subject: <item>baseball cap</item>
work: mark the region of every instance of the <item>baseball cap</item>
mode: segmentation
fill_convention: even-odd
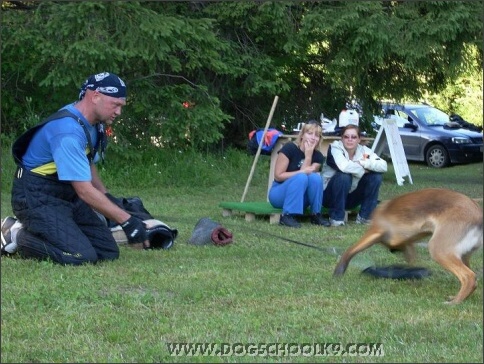
[[[113,73],[105,72],[100,73],[89,76],[87,80],[82,84],[79,95],[79,101],[84,97],[87,90],[94,90],[99,92],[105,95],[117,98],[126,98],[126,86],[123,80]]]

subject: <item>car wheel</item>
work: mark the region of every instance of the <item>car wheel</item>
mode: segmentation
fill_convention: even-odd
[[[446,167],[449,163],[449,159],[448,154],[445,148],[441,145],[433,145],[427,150],[426,155],[426,161],[428,165],[429,166],[435,168],[441,168]]]

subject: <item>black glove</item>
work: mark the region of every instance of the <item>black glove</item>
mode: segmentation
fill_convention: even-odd
[[[120,225],[125,233],[129,243],[133,244],[134,243],[144,243],[147,238],[147,234],[145,226],[143,222],[139,219],[133,216],[132,215],[129,219],[121,224]]]

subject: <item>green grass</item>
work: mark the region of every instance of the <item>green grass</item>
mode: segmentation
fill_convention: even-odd
[[[332,273],[340,252],[359,239],[365,228],[352,222],[344,228],[320,228],[305,222],[302,229],[291,229],[269,224],[267,216],[248,224],[241,215],[224,218],[218,205],[222,201],[240,201],[254,157],[229,150],[219,156],[184,153],[143,153],[129,161],[114,155],[100,172],[113,194],[119,196],[140,196],[151,214],[180,231],[174,247],[166,251],[140,251],[122,246],[120,260],[78,267],[60,266],[56,264],[1,257],[1,362],[438,362],[483,362],[483,338],[482,249],[474,255],[470,263],[478,275],[478,289],[462,305],[450,306],[443,303],[446,297],[457,293],[459,286],[457,279],[432,261],[426,249],[419,245],[417,265],[431,269],[431,277],[417,281],[378,280],[361,274],[361,270],[371,264],[384,265],[403,262],[403,257],[376,246],[356,256],[341,280],[332,279]],[[342,343],[382,343],[384,356],[325,356],[170,356],[166,343]],[[397,186],[391,163],[381,190],[381,199],[388,199],[401,193],[428,187],[445,187],[460,191],[474,198],[482,198],[483,166],[479,164],[462,165],[439,170],[412,163],[410,169],[414,185]],[[196,223],[200,217],[208,217],[220,222],[234,234],[234,243],[224,247],[209,246],[198,247],[187,244]],[[269,160],[261,156],[246,196],[246,201],[265,201]],[[10,177],[14,170],[7,152],[2,154],[2,217],[12,214],[10,206]],[[287,242],[283,237],[321,247],[322,251]]]

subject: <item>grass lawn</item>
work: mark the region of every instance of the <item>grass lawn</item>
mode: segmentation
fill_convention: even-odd
[[[248,224],[242,215],[222,218],[220,201],[240,201],[254,159],[241,153],[232,152],[223,157],[170,155],[144,159],[144,169],[117,159],[109,163],[99,172],[115,196],[140,196],[152,215],[180,231],[174,247],[165,251],[141,251],[122,246],[120,260],[78,267],[72,267],[8,257],[1,258],[1,362],[303,362],[483,362],[483,268],[482,249],[471,258],[471,265],[478,275],[478,290],[463,303],[454,307],[443,303],[447,297],[456,294],[459,288],[458,279],[431,260],[424,246],[419,245],[417,265],[428,268],[433,274],[423,280],[405,281],[377,279],[361,274],[362,269],[372,265],[385,265],[404,262],[401,254],[392,254],[378,245],[356,256],[342,279],[333,279],[332,272],[340,254],[363,234],[365,227],[351,222],[344,228],[314,227],[307,220],[299,230],[269,224],[268,217],[260,217]],[[410,167],[413,183],[397,186],[391,163],[381,190],[381,200],[388,199],[402,193],[427,187],[444,187],[456,190],[482,201],[483,167],[480,163],[433,170],[422,164],[411,163]],[[196,223],[201,217],[209,217],[221,223],[234,234],[234,243],[223,247],[210,246],[198,247],[187,244]],[[264,157],[259,161],[245,201],[265,201],[269,166],[268,157]],[[10,204],[10,179],[13,169],[7,152],[2,154],[2,218],[12,214]],[[223,349],[221,355],[179,353],[170,355],[170,344],[216,344],[215,349]],[[289,242],[285,238],[322,248],[318,250]]]

